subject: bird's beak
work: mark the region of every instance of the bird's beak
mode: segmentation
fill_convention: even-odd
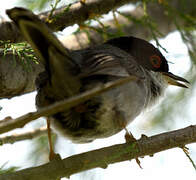
[[[189,82],[185,79],[181,77],[175,75],[170,72],[162,72],[164,78],[168,83],[168,84],[181,87],[185,88],[189,88],[183,83],[188,83],[189,85]]]

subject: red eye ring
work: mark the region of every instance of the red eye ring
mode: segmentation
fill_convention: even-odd
[[[150,61],[154,68],[160,68],[161,64],[161,58],[160,57],[156,55],[152,55],[151,57],[150,55]]]

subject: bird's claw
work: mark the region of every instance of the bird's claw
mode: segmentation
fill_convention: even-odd
[[[128,128],[125,128],[126,134],[125,132],[125,137],[126,143],[132,143],[137,141],[133,135],[131,135],[133,134],[126,129]]]
[[[126,129],[128,128],[125,128],[126,134],[125,132],[125,137],[126,143],[132,143],[137,142],[137,139],[132,135],[133,134]],[[141,163],[139,159],[140,158],[135,158],[136,162],[141,169],[142,169]]]

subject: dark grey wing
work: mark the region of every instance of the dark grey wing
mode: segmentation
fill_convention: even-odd
[[[72,52],[75,60],[80,66],[81,72],[79,75],[82,79],[83,78],[95,75],[109,75],[113,76],[126,77],[130,75],[135,75],[139,77],[141,77],[143,73],[141,73],[142,69],[137,63],[134,58],[134,57],[129,54],[126,52],[116,47],[110,45],[104,44],[99,46],[83,50]]]

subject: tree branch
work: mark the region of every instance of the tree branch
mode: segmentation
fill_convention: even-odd
[[[28,140],[38,137],[47,133],[47,129],[46,127],[42,127],[38,129],[37,129],[27,132],[23,133],[15,134],[8,136],[0,137],[0,145],[3,145],[8,143],[12,144],[18,141]]]
[[[21,128],[26,124],[33,120],[37,119],[43,116],[49,116],[58,112],[60,112],[64,110],[69,109],[89,99],[112,88],[114,88],[123,84],[131,81],[135,81],[140,80],[135,76],[128,76],[130,77],[123,78],[119,80],[117,80],[113,82],[109,82],[100,86],[94,88],[85,92],[65,100],[60,101],[53,104],[49,106],[43,108],[38,111],[34,112],[28,113],[18,118],[14,119],[7,119],[0,121],[0,134],[4,133],[17,128]]]
[[[80,24],[89,19],[92,19],[97,16],[97,17],[103,14],[106,14],[113,9],[115,9],[129,3],[134,3],[138,1],[136,0],[86,0],[85,4],[84,4],[80,2],[74,3],[70,5],[56,9],[51,17],[52,21],[51,23],[47,23],[48,26],[55,31],[60,31],[67,27],[68,26],[76,24]],[[50,13],[50,11],[43,13],[40,14],[41,20],[42,18],[45,22],[46,21]],[[66,23],[61,23],[64,22]]]
[[[138,157],[142,157],[153,154],[169,149],[177,147],[183,147],[187,144],[196,142],[196,125],[190,126],[186,128],[156,135],[151,137],[146,137],[140,138],[137,142],[133,143],[128,143],[115,145],[88,152],[83,153],[66,158],[62,160],[55,160],[43,165],[22,170],[13,173],[5,174],[0,176],[0,180],[22,180],[26,179],[31,180],[35,180],[39,179],[46,180],[52,180],[63,177],[69,177],[74,174],[87,170],[99,167],[102,168],[107,168],[108,165],[111,164],[128,160],[134,159]]]
[[[20,67],[22,64],[20,60],[16,56],[16,67],[13,66],[13,59],[14,55],[8,55],[4,57],[4,55],[0,55],[0,59],[5,59],[5,61],[0,61],[0,98],[10,98],[19,95],[34,91],[35,87],[34,82],[39,72],[43,71],[43,67],[39,64],[33,64],[33,68],[32,72],[25,71],[24,68]],[[72,5],[72,8],[70,7],[69,11],[64,11],[67,7],[62,7],[54,12],[55,20],[48,25],[55,30],[59,28],[59,26],[64,27],[77,23],[79,24],[88,17],[85,14],[90,11],[98,13],[99,12],[103,14],[104,8],[99,11],[98,7],[102,7],[101,3],[112,3],[116,6],[107,6],[107,8],[119,7],[121,3],[132,2],[137,2],[134,0],[125,1],[120,0],[116,1],[108,0],[94,0],[90,1],[87,1],[87,5],[82,6],[79,2]],[[166,35],[170,32],[176,30],[175,22],[171,17],[166,14],[164,7],[157,3],[148,3],[147,6],[148,13],[157,26],[158,30],[164,35]],[[91,30],[89,30],[89,34],[82,32],[75,35],[72,35],[62,39],[63,44],[70,49],[79,49],[83,48],[99,43],[103,42],[103,38],[101,34]],[[123,16],[118,15],[118,20],[123,32],[127,35],[132,35],[149,40],[153,37],[148,27],[144,27],[140,24],[137,24],[132,21],[127,19]],[[13,42],[19,42],[23,40],[16,27],[12,22],[4,22],[0,24],[0,40],[10,40]],[[184,12],[193,17],[196,17],[196,11],[195,0],[186,0],[186,7],[181,3],[177,0],[168,1],[172,7],[180,12]],[[139,6],[135,10],[123,13],[128,17],[133,17],[139,20],[144,14],[143,8]],[[106,33],[112,33],[114,34],[117,30],[114,20],[110,20],[104,23],[109,26]],[[40,16],[43,20],[46,19],[49,12],[41,13]],[[184,24],[183,19],[177,19],[179,22],[179,24]],[[94,11],[97,7],[98,9]],[[91,41],[89,42],[89,37]],[[92,9],[88,9],[90,7]]]
[[[145,13],[143,7],[137,6],[134,10],[130,11],[121,12],[122,15],[118,15],[118,23],[121,28],[122,32],[126,35],[133,35],[137,37],[149,40],[153,39],[152,33],[149,27],[145,24],[137,23],[132,20],[134,18],[137,22],[143,17]],[[172,17],[168,14],[166,8],[160,4],[156,3],[147,3],[147,11],[148,15],[152,22],[156,25],[157,31],[159,31],[162,35],[157,34],[158,37],[164,37],[171,32],[177,30],[175,22],[178,22],[179,25],[183,25],[187,26],[187,22],[182,18],[178,16]],[[71,49],[78,49],[85,48],[92,45],[101,43],[104,40],[102,34],[95,31],[88,29],[88,33],[82,32],[72,35],[65,37],[62,41],[65,46]],[[195,0],[190,0],[186,1],[186,8],[182,2],[181,4],[178,0],[172,0],[168,2],[170,7],[176,10],[180,13],[188,14],[192,17],[196,18],[196,6],[192,5],[195,4]],[[115,20],[112,19],[105,22],[103,22],[105,26],[110,27],[106,29],[106,33],[114,34],[118,32],[118,28],[117,28]],[[98,26],[94,27],[98,29]],[[90,42],[89,40],[90,37]]]
[[[67,6],[64,6],[53,11],[53,13],[51,17],[52,20],[48,22],[48,18],[50,13],[50,11],[45,12],[40,14],[39,16],[42,20],[46,22],[50,29],[51,28],[53,31],[57,31],[62,30],[68,26],[76,24],[80,24],[87,20],[99,15],[106,14],[111,10],[119,7],[123,5],[127,4],[131,2],[136,2],[136,0],[86,0],[85,4],[78,2],[71,4]],[[13,22],[2,22],[0,26],[0,39],[3,40],[12,40],[12,42],[19,42],[24,39],[23,38],[17,28]]]
[[[113,9],[115,9],[129,3],[134,3],[139,2],[136,0],[88,0],[84,5],[79,2],[66,6],[56,9],[51,17],[52,20],[48,22],[47,20],[50,13],[50,11],[44,12],[38,15],[43,21],[46,21],[47,25],[54,31],[60,31],[69,26],[76,24],[80,24],[87,20],[99,15],[106,14]],[[156,23],[159,30],[163,29],[165,35],[172,31],[176,29],[174,22],[165,12],[164,8],[161,4],[152,2],[147,4],[147,9],[148,13],[152,19]],[[7,40],[11,40],[11,42],[20,42],[24,40],[17,28],[13,22],[4,21],[0,25],[0,39],[5,41]],[[194,0],[186,0],[186,8],[183,3],[181,3],[177,0],[172,0],[168,2],[172,8],[190,15],[190,16],[195,17],[196,15],[196,7],[192,4],[196,4]],[[127,34],[135,34],[139,31],[138,35],[143,34],[139,37],[147,37],[146,30],[139,25],[135,25],[131,20],[127,21],[123,20],[119,20],[119,23],[124,25],[123,29],[124,29]],[[134,16],[137,18],[144,14],[143,9],[139,7],[139,8],[133,11],[129,11],[128,15],[129,14]],[[109,31],[115,31],[116,27],[112,26]],[[114,24],[111,20],[109,24]]]

